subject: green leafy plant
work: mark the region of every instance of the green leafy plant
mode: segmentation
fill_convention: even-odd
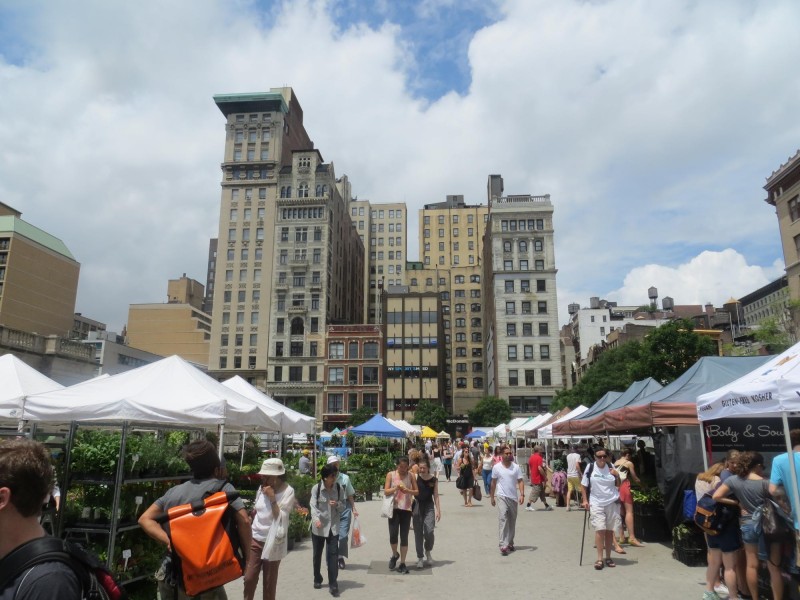
[[[121,433],[99,430],[79,430],[75,437],[71,455],[72,471],[81,478],[110,479],[115,476],[120,452]]]
[[[292,539],[299,540],[308,533],[310,521],[310,516],[308,508],[302,507],[296,507],[290,514],[288,535]]]
[[[634,489],[631,490],[632,496],[634,501],[634,505],[647,506],[659,508],[663,508],[664,504],[662,495],[657,487],[653,487],[640,490]]]
[[[295,490],[295,497],[299,505],[308,508],[310,504],[311,490],[315,482],[314,478],[309,475],[300,474],[295,472],[296,473],[287,474],[287,483]]]

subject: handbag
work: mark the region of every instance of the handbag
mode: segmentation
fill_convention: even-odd
[[[476,482],[473,487],[473,498],[478,501],[482,501],[482,494],[480,485]]]
[[[794,535],[793,524],[790,517],[786,513],[774,500],[768,497],[762,506],[754,512],[753,519],[757,521],[760,526],[761,532],[768,543],[787,541],[791,539]]]
[[[394,495],[384,496],[382,501],[381,512],[381,517],[388,518],[392,518],[394,513]]]

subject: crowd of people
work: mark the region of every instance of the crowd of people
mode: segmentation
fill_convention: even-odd
[[[435,530],[442,517],[439,489],[440,477],[451,482],[454,475],[466,509],[472,506],[473,495],[483,491],[497,511],[499,553],[505,557],[514,552],[518,511],[525,502],[525,481],[530,487],[526,510],[553,510],[551,494],[557,497],[557,475],[563,475],[563,491],[558,505],[568,510],[584,509],[593,529],[597,570],[616,567],[612,553],[624,554],[623,541],[634,547],[643,545],[634,535],[632,483],[640,484],[640,475],[647,467],[642,448],[623,448],[616,461],[604,444],[575,446],[557,445],[554,460],[547,464],[541,446],[535,444],[527,461],[518,461],[513,448],[505,443],[447,442],[412,447],[385,476],[383,493],[388,503],[389,570],[409,574],[409,563],[418,570],[433,566]],[[791,479],[788,453],[773,458],[769,480],[763,456],[757,452],[732,452],[696,478],[695,496],[707,496],[726,509],[718,533],[706,535],[709,556],[703,600],[717,600],[723,592],[733,598],[758,598],[758,567],[764,561],[768,568],[773,600],[783,600],[786,574],[794,569],[794,539],[767,539],[758,522],[765,503],[775,500],[788,514],[797,514],[794,497],[787,492]],[[263,580],[263,599],[275,600],[280,562],[287,556],[289,518],[296,505],[295,492],[287,482],[283,460],[271,457],[262,463],[258,492],[248,513],[240,499],[230,502],[246,558],[244,573],[244,599],[253,600],[259,580]],[[41,444],[22,439],[3,442],[0,452],[0,561],[27,542],[45,535],[40,523],[41,500],[53,492],[54,478],[47,451]],[[358,516],[354,489],[347,474],[340,472],[338,455],[328,456],[311,491],[310,507],[313,587],[319,590],[325,582],[332,597],[339,597],[338,572],[346,568],[352,519]],[[183,454],[192,471],[192,479],[170,489],[141,514],[139,522],[144,531],[169,549],[171,542],[163,518],[173,507],[199,500],[215,491],[236,491],[225,479],[216,447],[207,440],[198,440],[186,445]],[[37,566],[36,577],[22,577],[12,582],[19,598],[79,598],[75,576],[62,564]],[[178,580],[168,574],[157,582],[162,598],[217,600],[227,598],[222,586],[195,596],[187,596]],[[795,453],[800,451],[800,428],[790,431]],[[416,562],[408,558],[409,538],[413,531]],[[303,453],[299,467],[312,473],[307,454]]]

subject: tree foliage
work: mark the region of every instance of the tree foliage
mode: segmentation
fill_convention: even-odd
[[[473,410],[469,411],[468,416],[471,424],[478,425],[495,426],[510,421],[512,416],[512,411],[507,401],[503,399],[489,396],[482,399]]]
[[[448,414],[444,407],[439,404],[426,400],[420,400],[417,406],[411,423],[415,425],[427,425],[438,432],[444,429],[446,425],[446,421]]]
[[[290,408],[305,415],[315,417],[315,409],[314,405],[310,403],[307,400],[303,399],[301,400],[296,400],[287,405]]]
[[[656,328],[641,342],[634,341],[603,352],[573,389],[558,392],[550,410],[566,407],[573,408],[579,405],[591,406],[609,391],[623,391],[635,381],[651,377],[663,385],[670,383],[682,374],[701,357],[716,354],[717,349],[713,339],[695,334],[693,323],[687,320],[676,320]]]
[[[362,424],[370,419],[376,412],[367,406],[361,406],[351,413],[350,417],[348,421],[348,425],[353,426],[357,426]]]
[[[679,319],[665,324],[657,328],[644,339],[641,356],[632,370],[635,380],[651,377],[663,385],[667,385],[681,375],[701,357],[717,354],[717,345],[711,338],[694,333],[694,324],[688,319]]]

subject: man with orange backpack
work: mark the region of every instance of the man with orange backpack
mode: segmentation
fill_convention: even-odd
[[[193,474],[192,479],[170,489],[147,509],[139,519],[139,524],[150,537],[162,543],[174,554],[173,541],[168,533],[169,522],[174,513],[171,509],[188,505],[198,504],[222,491],[232,498],[225,510],[233,510],[234,537],[238,532],[238,539],[222,540],[232,546],[225,552],[215,553],[221,555],[227,555],[230,563],[232,559],[244,565],[245,550],[251,547],[251,530],[250,521],[242,501],[233,486],[218,478],[220,473],[220,460],[214,445],[206,440],[197,440],[188,444],[182,453]],[[179,578],[168,573],[159,583],[160,598],[171,600],[186,600],[194,598],[201,600],[228,600],[222,584],[192,595],[187,594],[186,576]],[[210,548],[197,548],[196,553],[205,556],[211,556]],[[239,567],[238,577],[243,573]],[[173,525],[173,536],[177,528]],[[219,540],[219,535],[211,537]]]

